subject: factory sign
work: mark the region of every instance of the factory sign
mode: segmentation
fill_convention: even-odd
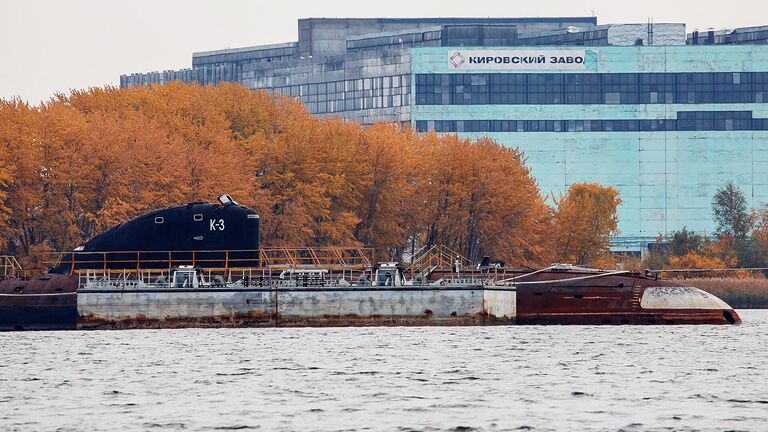
[[[558,70],[587,70],[587,56],[585,50],[450,50],[448,54],[448,63],[450,68],[456,70],[539,70],[543,69]]]

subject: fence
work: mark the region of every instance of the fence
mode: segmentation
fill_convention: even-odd
[[[306,247],[302,248],[261,248],[257,250],[208,250],[186,251],[141,251],[73,252],[49,254],[38,259],[41,269],[54,268],[61,272],[78,273],[89,270],[131,270],[135,271],[150,270],[167,270],[184,265],[189,265],[225,271],[230,269],[277,270],[308,268],[323,268],[331,270],[364,270],[371,267],[375,260],[375,253],[373,249],[353,247]]]

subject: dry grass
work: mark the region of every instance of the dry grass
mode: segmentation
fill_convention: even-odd
[[[762,278],[745,278],[724,277],[720,278],[689,278],[685,279],[685,283],[697,287],[717,296],[734,308],[738,309],[743,308],[761,309],[768,308],[768,279]]]

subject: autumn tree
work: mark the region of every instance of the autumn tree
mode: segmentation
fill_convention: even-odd
[[[426,145],[420,149],[421,177],[417,191],[417,199],[423,210],[421,220],[423,243],[427,245],[438,244],[445,245],[459,251],[472,260],[477,260],[485,254],[500,259],[518,263],[539,263],[545,251],[544,243],[545,227],[550,213],[529,170],[524,164],[523,156],[518,150],[501,146],[489,139],[481,138],[475,142],[452,135],[442,136],[431,134],[422,138]]]
[[[86,199],[81,182],[72,175],[78,172],[86,152],[82,145],[86,124],[80,113],[58,104],[48,104],[35,109],[17,101],[5,104],[0,113],[0,140],[8,153],[11,175],[6,184],[6,196],[4,207],[8,208],[10,216],[5,225],[9,250],[27,255],[35,244],[46,242],[55,248],[68,248],[81,236],[80,227],[84,211],[83,205]]]
[[[617,208],[621,201],[618,190],[610,186],[604,186],[594,183],[575,183],[567,191],[556,200],[557,209],[554,218],[555,249],[557,261],[581,264],[589,264],[607,251],[608,243],[611,236],[616,234],[618,221]]]
[[[451,135],[417,134],[407,127],[385,124],[366,126],[334,119],[320,119],[308,113],[304,106],[294,99],[236,85],[201,86],[176,83],[124,89],[94,88],[57,96],[35,108],[17,100],[0,102],[0,225],[4,251],[25,255],[37,250],[72,249],[105,229],[153,209],[195,201],[207,201],[226,192],[262,215],[262,243],[267,246],[342,245],[355,244],[376,248],[397,259],[409,243],[450,246],[473,260],[485,255],[520,264],[540,264],[550,259],[552,210],[546,205],[520,151],[500,145],[487,138],[472,140]]]
[[[385,250],[385,254],[394,257],[402,253],[407,239],[415,236],[417,228],[414,214],[420,207],[415,199],[417,188],[418,167],[415,148],[418,144],[418,139],[411,129],[401,131],[398,125],[386,124],[376,124],[364,130],[361,136],[358,164],[364,168],[357,173],[362,181],[361,188],[360,205],[357,212],[358,222],[355,228],[355,238],[367,245],[374,245]]]

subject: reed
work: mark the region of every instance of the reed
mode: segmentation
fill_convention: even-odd
[[[689,278],[685,279],[685,283],[704,290],[720,298],[732,307],[736,309],[764,309],[768,308],[768,279],[764,278],[748,278],[722,277],[720,278]]]

